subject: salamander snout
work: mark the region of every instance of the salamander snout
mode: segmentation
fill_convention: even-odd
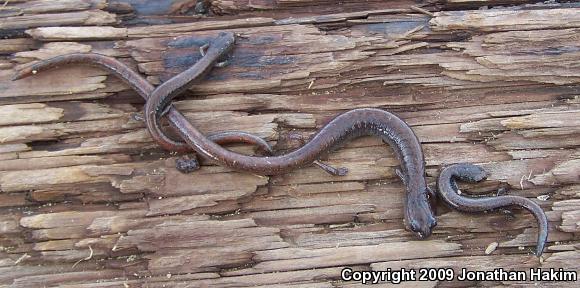
[[[479,182],[485,180],[489,176],[487,172],[481,167],[468,163],[462,163],[453,165],[457,170],[456,177],[463,181],[475,183],[475,182]]]
[[[418,239],[424,239],[430,236],[432,233],[433,228],[437,225],[437,222],[429,200],[429,191],[425,190],[423,194],[418,199],[414,199],[409,202],[406,211],[407,229],[415,233]]]
[[[417,235],[415,236],[419,239],[424,239],[430,236],[434,227],[437,225],[437,221],[434,217],[430,217],[426,219],[425,219],[423,223],[419,223],[418,221],[414,220],[411,221],[409,225],[409,229]]]

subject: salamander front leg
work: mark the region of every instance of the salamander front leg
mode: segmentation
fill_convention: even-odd
[[[395,169],[395,173],[401,180],[406,187],[407,185],[407,177],[402,171],[399,166],[396,168]],[[428,187],[427,190],[428,196],[433,205],[436,198],[436,195],[434,190]]]
[[[406,177],[399,167],[398,167],[396,168],[395,169],[395,173],[401,180],[405,186],[407,185],[407,181]]]
[[[508,216],[509,218],[514,219],[516,218],[514,213],[511,209],[501,207],[503,208],[498,208],[498,211]],[[508,187],[504,186],[502,186],[498,188],[496,193],[496,197],[501,196],[507,195],[508,189],[509,191]]]

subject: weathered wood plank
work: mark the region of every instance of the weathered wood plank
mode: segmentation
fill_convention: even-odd
[[[272,1],[202,1],[205,6],[191,0],[151,1],[120,0],[14,1],[7,2],[0,14],[2,35],[9,38],[0,40],[0,171],[0,287],[364,287],[361,283],[341,281],[341,268],[350,267],[357,271],[431,267],[482,270],[502,267],[518,270],[557,268],[579,271],[580,199],[579,122],[580,71],[577,62],[580,47],[577,3],[543,3],[475,10],[481,6],[528,3],[535,1],[449,1],[413,8],[415,1],[334,1],[306,0]],[[478,195],[505,193],[531,198],[547,212],[550,234],[548,246],[541,261],[532,256],[537,230],[534,218],[523,210],[465,215],[438,203],[438,225],[427,241],[415,241],[413,234],[403,229],[404,188],[395,173],[398,163],[390,148],[370,136],[353,141],[324,157],[325,162],[350,169],[347,177],[330,176],[312,165],[276,177],[262,177],[217,166],[203,158],[201,169],[189,175],[175,171],[174,162],[179,155],[161,150],[149,137],[142,120],[143,101],[122,82],[97,69],[76,64],[15,82],[9,80],[15,71],[38,60],[73,52],[91,52],[112,56],[132,66],[156,85],[189,67],[201,57],[199,49],[222,30],[233,31],[239,36],[228,67],[214,69],[208,79],[190,89],[175,105],[204,133],[235,129],[254,133],[270,142],[278,155],[297,148],[336,114],[357,107],[378,107],[393,111],[412,125],[424,147],[429,184],[434,182],[442,165],[473,161],[491,173],[487,180],[478,184],[460,184],[462,192]],[[533,286],[529,281],[462,282],[429,281],[401,283],[402,287]],[[261,154],[250,147],[235,144],[231,149],[244,154]],[[575,283],[540,282],[544,286],[564,287]],[[392,287],[388,280],[377,287]]]
[[[579,8],[562,8],[560,9],[526,10],[514,10],[510,9],[498,10],[459,11],[458,12],[448,11],[436,13],[431,23],[433,29],[440,31],[445,30],[455,30],[470,29],[482,31],[535,30],[557,28],[555,29],[570,28],[576,28],[580,26]]]

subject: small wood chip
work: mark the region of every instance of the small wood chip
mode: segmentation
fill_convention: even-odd
[[[488,255],[492,253],[492,252],[496,250],[499,244],[498,242],[491,242],[493,243],[489,244],[485,251],[485,254]]]
[[[548,195],[539,195],[538,197],[537,195],[537,199],[542,201],[546,201],[551,197]]]

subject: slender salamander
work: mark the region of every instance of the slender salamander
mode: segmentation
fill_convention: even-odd
[[[542,208],[533,201],[523,197],[507,195],[505,196],[474,198],[462,196],[458,193],[458,188],[455,179],[472,183],[479,182],[487,178],[487,173],[480,167],[472,164],[464,163],[451,165],[445,168],[441,171],[437,181],[438,195],[451,207],[460,211],[469,212],[481,212],[508,206],[520,206],[526,209],[532,213],[538,222],[539,231],[537,243],[536,256],[540,257],[543,252],[548,236],[548,222],[545,214]]]
[[[421,239],[428,237],[436,223],[430,202],[434,195],[427,185],[425,177],[425,164],[420,142],[412,130],[402,119],[384,110],[368,108],[355,109],[339,115],[322,128],[312,139],[300,148],[285,155],[261,157],[244,155],[227,150],[205,136],[196,128],[176,109],[169,105],[167,117],[178,134],[199,154],[213,160],[222,165],[235,169],[262,175],[271,175],[282,174],[294,169],[305,166],[317,161],[321,154],[334,149],[350,139],[366,135],[376,135],[393,148],[401,164],[401,170],[397,173],[404,183],[407,191],[404,213],[406,227]],[[77,56],[65,55],[38,63],[18,74],[14,79],[19,79],[62,64],[75,63],[85,63],[103,67],[127,82],[146,99],[152,86],[124,65],[111,58],[91,54],[92,56]],[[154,113],[146,115],[154,122],[158,111],[157,106],[163,107],[164,103],[157,103],[148,109]],[[164,90],[175,96],[172,91],[183,91],[184,88],[170,86]],[[162,102],[174,96],[168,98],[162,94],[155,99]],[[205,61],[204,67],[212,67]],[[213,64],[215,58],[208,58]],[[170,143],[167,148],[174,149]],[[198,68],[194,74],[201,72]]]
[[[429,236],[436,223],[430,203],[434,195],[427,185],[425,177],[425,164],[420,142],[410,127],[401,119],[393,114],[383,110],[370,108],[359,108],[343,113],[335,118],[317,132],[310,141],[296,150],[284,155],[265,157],[248,156],[227,150],[209,140],[196,128],[189,122],[169,114],[169,119],[176,125],[179,135],[200,154],[205,156],[224,166],[261,175],[271,175],[282,174],[294,169],[307,165],[318,159],[321,154],[334,149],[353,138],[368,135],[377,136],[392,147],[401,163],[401,171],[397,173],[404,183],[407,189],[407,195],[404,213],[407,228],[416,233],[417,237],[421,239]]]
[[[169,150],[185,150],[190,149],[187,144],[181,141],[176,141],[167,136],[161,129],[160,118],[167,113],[167,108],[171,106],[171,101],[176,97],[187,89],[193,84],[203,79],[216,64],[233,49],[235,42],[235,37],[233,33],[229,32],[220,32],[218,36],[209,44],[209,48],[204,56],[191,67],[178,75],[166,81],[157,87],[151,94],[145,105],[145,119],[151,136],[159,142],[162,147]]]
[[[84,53],[74,53],[54,57],[47,60],[41,61],[17,72],[12,80],[16,80],[23,79],[41,72],[63,66],[74,64],[81,64],[88,65],[103,69],[111,73],[122,80],[138,93],[143,99],[148,100],[155,89],[149,82],[136,72],[131,69],[125,64],[113,58],[98,54]],[[273,149],[267,142],[258,136],[241,131],[222,131],[208,136],[209,139],[219,144],[240,143],[245,143],[255,145],[269,155],[273,154]],[[154,139],[162,142],[163,146],[173,151],[185,152],[194,150],[187,145],[179,144],[172,147],[173,141],[164,144],[163,139]],[[183,114],[181,113],[171,105],[168,112],[176,118],[182,121],[187,121]]]

